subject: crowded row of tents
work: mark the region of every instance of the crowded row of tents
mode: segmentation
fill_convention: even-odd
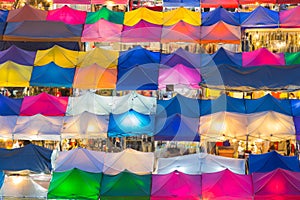
[[[30,51],[23,50],[15,46],[9,48],[0,52],[0,72],[1,70],[0,83],[0,87],[26,87],[30,86],[53,87],[61,87],[87,89],[106,89],[129,90],[150,90],[165,89],[168,85],[172,85],[175,89],[179,88],[198,89],[202,86],[207,86],[211,88],[228,89],[244,91],[263,89],[278,89],[282,90],[299,88],[300,81],[297,75],[300,71],[299,63],[300,59],[299,52],[293,53],[273,53],[264,48],[259,49],[251,52],[235,53],[229,51],[222,48],[213,54],[194,54],[180,48],[170,54],[166,54],[150,51],[139,46],[129,50],[121,52],[96,48],[86,52],[69,50],[59,46],[55,46],[46,50]]]

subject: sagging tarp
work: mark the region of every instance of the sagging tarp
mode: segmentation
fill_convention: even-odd
[[[18,171],[23,170],[29,170],[35,172],[50,172],[52,168],[51,164],[51,160],[52,150],[39,146],[31,144],[28,144],[23,147],[9,150],[10,149],[4,149],[0,148],[0,170]]]
[[[2,116],[15,115],[19,115],[21,106],[23,99],[15,99],[4,96],[0,94],[0,115]]]
[[[47,16],[46,20],[48,21],[52,21],[63,22],[66,24],[76,25],[81,24],[85,24],[87,12],[71,8],[66,5],[65,5],[62,7],[57,9],[51,10],[49,10]]]
[[[24,65],[31,66],[33,65],[36,54],[36,52],[32,51],[27,51],[17,47],[18,46],[13,45],[6,50],[0,51],[0,63],[5,63],[6,61],[10,61],[14,62],[18,64]]]
[[[104,158],[105,154],[104,152],[94,151],[88,150],[84,148],[77,148],[69,151],[61,152],[58,153],[58,156],[55,161],[55,167],[54,171],[57,172],[63,172],[71,170],[76,168],[76,169],[87,172],[94,173],[99,173],[103,172]]]
[[[228,11],[222,7],[219,7],[214,10],[203,14],[202,17],[202,26],[210,26],[219,22],[220,21],[222,21],[226,23],[231,25],[238,26],[240,25],[239,18],[240,17],[236,14]]]
[[[276,151],[272,151],[267,153],[257,155],[253,154],[249,154],[249,173],[260,172],[270,172],[274,170],[279,168],[284,169],[295,172],[300,172],[299,161],[297,157],[298,156],[283,156],[276,152]]]
[[[1,10],[0,13],[0,22],[6,22],[7,20],[7,19],[9,12],[8,10]]]
[[[286,65],[295,65],[300,64],[300,52],[285,52],[284,54]]]
[[[284,54],[282,53],[274,53],[270,52],[267,48],[260,48],[260,49],[250,52],[244,52],[242,53],[242,57],[243,67],[260,66],[268,65],[277,66],[283,66],[285,65]]]
[[[254,197],[255,200],[273,199],[288,200],[292,199],[294,200],[299,199],[300,193],[300,173],[290,171],[281,169],[277,169],[267,173],[253,173],[252,178],[253,179]]]
[[[232,52],[221,47],[218,51],[213,54],[212,53],[212,58],[214,63],[213,64],[217,65],[224,64],[230,66],[238,67],[242,67],[242,53],[238,53]]]
[[[104,19],[115,24],[118,24],[123,25],[124,19],[124,12],[118,12],[110,10],[105,7],[102,7],[101,9],[95,12],[87,12],[87,14],[85,24],[91,24],[95,23],[101,19]]]
[[[59,66],[61,67],[68,68],[74,68],[77,64],[78,57],[80,52],[67,49],[64,48],[57,45],[54,46],[45,50],[38,50],[34,61],[34,66],[43,66],[52,62],[53,62]]]
[[[157,174],[152,175],[152,177],[151,200],[171,200],[169,199],[176,200],[196,200],[200,199],[201,193],[201,175],[190,175],[177,171],[175,171],[165,175],[155,175]]]
[[[22,65],[16,63],[12,61],[7,61],[7,62],[0,64],[0,86],[3,87],[28,87],[32,72],[33,68],[32,66]]]
[[[11,139],[14,137],[12,135],[13,131],[13,130],[16,124],[17,118],[17,116],[0,116],[0,127],[1,125],[0,133],[2,138]]]
[[[3,36],[3,41],[16,41],[39,42],[79,42],[81,38],[81,34],[83,26],[81,25],[74,25],[64,24],[63,22],[45,21],[23,21],[21,22],[8,22]]]
[[[176,114],[169,116],[156,116],[155,119],[155,131],[154,140],[159,141],[166,141],[164,140],[171,141],[200,141],[200,137],[198,133],[199,119],[200,118],[195,118],[187,117],[183,115],[176,113]]]
[[[110,175],[104,174],[101,183],[101,191],[100,196],[101,200],[148,200],[150,199],[151,189],[151,175],[139,175],[124,171],[116,175]]]
[[[220,6],[222,6],[224,8],[238,8],[239,3],[238,2],[237,0],[228,0],[224,1],[220,0],[201,0],[201,8],[216,8]]]
[[[300,6],[297,6],[297,7],[287,10],[279,12],[279,15],[280,27],[285,28],[298,28],[300,27],[300,23],[299,19],[298,14],[300,11]]]
[[[106,138],[107,136],[108,124],[108,116],[103,116],[97,115],[87,112],[80,113],[82,114],[71,116],[66,116],[64,117],[64,121],[61,133],[61,137],[64,138]]]
[[[50,63],[43,66],[34,66],[32,72],[30,82],[30,86],[52,87],[60,87],[71,88],[73,84],[73,81],[75,73],[75,68],[64,68],[57,65],[53,62]]]
[[[103,172],[106,174],[114,175],[119,174],[126,170],[127,171],[131,173],[143,175],[141,174],[151,174],[153,171],[154,158],[154,154],[151,152],[145,153],[147,152],[142,152],[131,149],[126,149],[121,152],[117,153],[106,153],[106,155],[104,159],[104,167]]]
[[[163,0],[163,6],[166,7],[194,7],[192,8],[196,7],[200,7],[200,0]]]
[[[46,20],[47,14],[49,12],[39,9],[35,8],[27,4],[25,4],[24,7],[19,8],[10,10],[7,17],[7,22],[14,22],[31,21],[42,21]]]
[[[152,24],[158,25],[162,25],[163,21],[163,13],[161,12],[153,11],[145,7],[141,7],[133,11],[125,12],[124,21],[124,25],[127,26],[133,26],[135,25],[142,20],[143,20]]]
[[[65,115],[68,103],[68,97],[58,97],[50,95],[46,93],[42,93],[36,96],[26,96],[23,101],[20,112],[21,117],[22,116],[30,116],[38,114],[41,114],[47,116],[63,116]]]
[[[251,12],[241,12],[240,15],[241,27],[244,28],[275,28],[279,27],[279,13],[276,11],[271,10],[263,7],[262,6],[258,6],[256,9]]]
[[[45,116],[38,114],[37,115],[31,116],[19,116],[17,120],[16,125],[14,129],[13,134],[14,139],[25,140],[60,140],[60,134],[63,122],[63,118],[61,117],[53,117]]]
[[[181,21],[194,26],[200,26],[201,22],[200,12],[195,12],[183,7],[178,7],[177,9],[168,11],[167,12],[163,12],[163,25],[165,26],[169,26],[174,25]]]
[[[223,170],[223,171],[212,173],[202,174],[202,195],[203,199],[212,200],[221,200],[225,199],[238,200],[242,199],[245,200],[253,200],[253,192],[252,179],[250,175],[244,175],[236,174],[228,170]]]
[[[146,134],[150,136],[153,135],[154,131],[154,119],[155,121],[154,115],[147,115],[137,112],[133,110],[129,110],[129,111],[119,114],[110,114],[109,117],[108,130],[107,132],[109,137],[118,137],[122,136],[123,137],[136,136]]]
[[[94,173],[82,171],[78,169],[74,168],[74,169],[68,171],[62,172],[53,172],[53,174],[48,191],[47,199],[81,199],[98,200],[100,191],[100,184],[102,177],[102,173]]]

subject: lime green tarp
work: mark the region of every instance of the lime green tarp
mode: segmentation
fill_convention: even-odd
[[[50,184],[47,195],[48,199],[84,199],[97,200],[99,197],[100,188],[100,184],[102,176],[102,173],[95,173],[85,172],[75,168],[71,170],[64,172],[54,172]]]
[[[294,53],[285,53],[285,59],[286,65],[289,65],[300,64],[300,52],[296,52]]]
[[[151,175],[138,175],[128,172],[122,172],[116,175],[105,175],[104,173],[103,178],[101,184],[101,192],[100,199],[103,200],[150,200],[150,196],[151,192],[150,190],[151,186]]]
[[[101,19],[104,19],[110,22],[117,24],[123,24],[124,18],[124,12],[118,12],[112,11],[104,7],[102,8],[96,12],[88,12],[87,15],[85,24],[91,24],[95,23]]]

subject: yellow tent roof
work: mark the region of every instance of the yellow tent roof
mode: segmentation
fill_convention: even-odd
[[[42,66],[47,64],[51,62],[53,62],[59,66],[65,68],[72,68],[76,67],[78,59],[79,53],[78,51],[69,50],[59,46],[56,45],[51,48],[46,50],[38,50],[36,56],[34,63],[35,66]]]
[[[0,65],[0,86],[3,87],[28,87],[32,72],[33,68],[32,66],[21,65],[13,62],[12,61],[8,61]]]
[[[163,13],[163,25],[168,26],[174,25],[180,21],[183,21],[189,24],[196,26],[200,26],[201,22],[201,17],[200,12],[195,12],[182,7],[179,7],[179,8],[169,11]]]
[[[119,53],[118,51],[107,50],[100,48],[96,48],[92,50],[87,52],[80,52],[78,62],[78,66],[82,67],[86,67],[96,64],[104,68],[117,68]]]
[[[135,10],[131,11],[125,13],[124,20],[124,25],[131,26],[135,25],[136,24],[140,21],[143,20],[153,24],[160,25],[162,25],[163,21],[163,14],[162,12],[154,11],[144,7],[142,7]]]

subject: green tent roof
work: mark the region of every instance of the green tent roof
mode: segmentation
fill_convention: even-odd
[[[293,65],[300,64],[300,52],[296,52],[294,53],[285,53],[285,57],[286,65]]]
[[[104,19],[110,22],[117,24],[123,24],[124,18],[124,13],[122,12],[118,12],[112,11],[108,9],[105,7],[104,7],[99,10],[95,12],[88,12],[87,15],[86,20],[86,24],[91,24],[95,23],[101,19]]]

